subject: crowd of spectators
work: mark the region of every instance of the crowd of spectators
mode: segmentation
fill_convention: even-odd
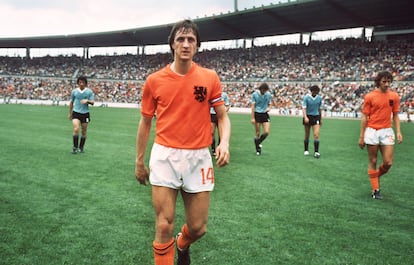
[[[358,110],[362,103],[363,95],[373,87],[373,80],[377,72],[383,70],[391,71],[396,82],[392,84],[402,98],[402,104],[414,97],[414,45],[413,41],[370,42],[359,39],[337,39],[330,41],[312,42],[308,45],[274,45],[246,48],[200,51],[195,60],[199,64],[216,70],[222,80],[224,91],[228,92],[234,107],[249,107],[250,96],[260,82],[268,82],[271,88],[277,108],[287,110],[300,108],[302,98],[311,84],[318,84],[321,88],[321,94],[324,98],[325,108],[330,111],[351,112]],[[96,101],[123,103],[140,103],[140,92],[146,76],[170,62],[172,58],[170,53],[165,54],[141,55],[96,56],[87,59],[76,56],[49,56],[29,59],[17,57],[0,57],[0,98],[31,99],[50,99],[69,100],[70,92],[76,85],[75,80],[80,75],[87,75],[89,82],[88,86],[96,92]]]

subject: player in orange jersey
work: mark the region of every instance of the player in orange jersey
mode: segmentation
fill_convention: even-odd
[[[390,85],[393,80],[392,74],[386,70],[378,73],[375,79],[375,84],[376,88],[364,97],[360,130],[359,145],[362,150],[366,144],[368,153],[368,174],[372,188],[372,197],[375,199],[382,199],[380,192],[380,177],[388,172],[393,163],[395,135],[392,126],[393,121],[397,136],[398,143],[402,142],[403,138],[400,127],[400,122],[398,114],[400,105],[400,99],[397,93],[390,90]],[[377,169],[378,150],[382,156],[382,162]]]
[[[185,20],[177,23],[173,26],[169,38],[169,44],[174,58],[173,62],[160,70],[148,76],[143,87],[141,117],[138,127],[135,176],[141,184],[146,185],[148,181],[152,186],[152,199],[156,217],[155,236],[153,243],[154,260],[156,265],[173,265],[175,252],[174,242],[178,253],[177,264],[182,265],[190,264],[189,248],[191,244],[203,236],[207,230],[208,212],[210,201],[210,193],[214,187],[214,175],[212,159],[208,148],[212,141],[212,135],[210,121],[210,107],[214,107],[218,119],[220,142],[216,149],[216,161],[218,168],[227,165],[229,160],[230,121],[227,114],[222,97],[222,90],[219,78],[215,71],[199,66],[193,62],[193,57],[200,46],[199,32],[196,24],[189,20]],[[185,222],[174,241],[174,219],[178,192],[184,201],[185,213]],[[149,138],[153,117],[157,113],[155,138],[149,161],[150,174],[144,164],[144,158]]]

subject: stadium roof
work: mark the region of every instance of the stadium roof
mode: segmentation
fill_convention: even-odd
[[[414,16],[412,12],[412,0],[299,0],[269,5],[201,18],[194,19],[200,29],[202,41],[210,41],[240,39],[253,39],[258,37],[273,36],[297,33],[309,33],[317,31],[363,27],[390,26],[414,26]],[[173,24],[155,26],[107,32],[38,37],[0,38],[0,48],[59,48],[92,47],[141,46],[167,44],[167,37]]]

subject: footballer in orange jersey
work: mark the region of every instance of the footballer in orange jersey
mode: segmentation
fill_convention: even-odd
[[[174,265],[175,249],[177,249],[177,264],[182,265],[190,264],[189,248],[191,244],[202,237],[207,231],[208,212],[210,201],[210,193],[214,187],[214,175],[212,159],[208,148],[212,141],[212,135],[210,121],[210,110],[212,106],[217,114],[220,142],[216,149],[216,162],[218,167],[227,165],[230,159],[229,144],[231,127],[222,96],[222,89],[217,73],[212,70],[202,67],[193,62],[193,57],[200,46],[200,38],[197,25],[189,19],[177,23],[173,26],[169,38],[169,44],[174,58],[173,62],[160,70],[148,76],[143,88],[141,114],[137,135],[137,145],[135,175],[140,184],[147,185],[148,180],[152,187],[152,200],[155,213],[155,236],[152,245],[155,265]],[[185,214],[185,222],[177,236],[173,237],[176,203],[179,192],[184,202]],[[153,119],[156,112],[155,140],[151,150],[149,162],[149,172],[144,164],[146,151]]]
[[[398,114],[400,105],[400,99],[397,93],[389,89],[394,77],[389,71],[384,71],[378,73],[375,79],[375,89],[367,94],[364,98],[360,130],[359,145],[362,150],[367,145],[368,159],[368,174],[372,188],[372,197],[375,199],[381,199],[383,198],[380,192],[380,177],[389,171],[393,163],[395,136],[392,124],[393,122],[396,132],[397,138],[397,142],[401,143],[403,139],[400,127],[400,122]],[[381,152],[382,158],[382,162],[377,169],[378,152]]]

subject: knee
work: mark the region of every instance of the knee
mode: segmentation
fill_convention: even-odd
[[[190,234],[197,238],[201,238],[203,236],[207,233],[207,226],[208,225],[204,224],[203,225],[188,227],[189,231]]]
[[[384,160],[383,166],[382,164],[383,169],[387,171],[391,168],[392,164],[392,161],[389,161],[385,162]]]
[[[169,236],[173,234],[174,225],[173,222],[170,222],[166,220],[167,221],[161,221],[157,222],[156,228],[157,232],[158,233],[165,236]]]

